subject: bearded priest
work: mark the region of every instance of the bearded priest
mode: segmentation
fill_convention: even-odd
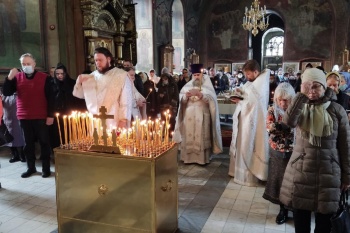
[[[179,148],[181,151],[181,160],[185,163],[195,163],[203,165],[210,162],[210,157],[212,153],[217,154],[222,152],[222,142],[218,109],[217,97],[209,76],[202,74],[203,67],[202,64],[191,64],[192,79],[181,90],[179,97],[179,106],[173,139],[176,143],[180,143]]]
[[[256,60],[248,60],[243,66],[243,71],[247,81],[242,87],[235,89],[235,94],[242,98],[232,98],[231,101],[236,104],[235,111],[233,115],[232,132],[232,139],[230,147],[230,158],[229,175],[234,177],[234,182],[245,186],[258,186],[259,180],[266,181],[268,173],[268,148],[268,135],[266,129],[266,121],[269,96],[269,84],[270,70],[267,69],[260,73],[260,66]]]
[[[114,115],[114,125],[111,121],[106,124],[122,128],[127,128],[130,124],[133,98],[132,95],[133,87],[131,81],[129,80],[127,72],[114,66],[114,60],[110,51],[103,47],[95,48],[94,57],[96,68],[96,70],[90,74],[83,74],[78,76],[73,92],[73,95],[77,97],[85,100],[88,111],[93,114],[99,114],[99,110],[101,106],[106,107],[108,115]]]

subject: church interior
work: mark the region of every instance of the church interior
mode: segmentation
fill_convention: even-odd
[[[350,24],[350,2],[346,0],[315,0],[311,1],[285,0],[260,0],[260,7],[266,7],[262,25],[256,25],[257,29],[247,26],[245,10],[250,8],[253,1],[219,0],[46,0],[0,0],[0,86],[12,68],[20,68],[19,57],[25,53],[32,53],[36,59],[36,69],[47,73],[60,62],[66,66],[71,77],[76,78],[79,74],[95,71],[94,48],[102,47],[109,48],[116,60],[116,66],[122,65],[124,61],[131,61],[137,72],[148,72],[153,69],[159,76],[163,67],[167,67],[172,74],[180,75],[184,68],[189,68],[191,64],[201,63],[205,67],[211,67],[217,70],[226,70],[232,73],[237,72],[248,59],[255,59],[263,69],[287,72],[291,69],[296,73],[303,71],[308,63],[314,66],[322,66],[326,72],[331,71],[335,65],[349,72]],[[177,187],[175,232],[184,233],[290,233],[295,231],[291,212],[285,224],[276,224],[275,220],[280,207],[262,198],[266,184],[262,181],[257,188],[236,184],[228,174],[230,157],[229,152],[232,124],[232,109],[223,108],[220,113],[221,131],[229,133],[222,138],[224,145],[223,154],[213,155],[209,164],[203,165],[178,163],[176,185],[171,181],[166,187]],[[20,175],[26,167],[25,163],[9,163],[10,154],[7,147],[0,147],[0,232],[12,233],[41,233],[72,232],[59,227],[69,220],[60,217],[61,211],[57,206],[65,201],[57,197],[58,192],[71,200],[84,199],[84,194],[57,190],[57,175],[44,179],[37,175],[23,180]],[[96,232],[155,232],[166,233],[153,229],[149,230],[109,231],[105,223],[105,230]],[[84,176],[72,172],[67,179],[79,178],[79,187],[85,187]],[[129,203],[135,197],[131,195],[120,202]],[[92,172],[76,170],[90,176],[99,176]],[[52,160],[51,170],[54,174],[57,170]],[[102,209],[92,211],[108,213],[108,209]],[[86,227],[85,231],[76,230],[75,232],[93,232]],[[126,216],[119,221],[131,221]],[[40,153],[37,149],[36,154],[39,159]],[[41,166],[38,158],[37,167]]]

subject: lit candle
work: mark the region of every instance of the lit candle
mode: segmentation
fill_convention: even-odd
[[[85,121],[86,123],[86,118],[85,114],[82,114],[82,122],[81,120],[82,125],[81,123],[83,137],[84,139],[87,135],[86,130],[86,126]]]
[[[148,97],[152,91],[152,88],[148,89],[150,90],[148,94],[145,99],[147,100]]]
[[[59,117],[59,113],[56,113],[57,122],[59,133],[60,145],[62,145],[62,138],[60,126]]]
[[[65,144],[68,144],[68,140],[67,133],[68,132],[67,125],[67,117],[65,114],[63,117],[64,126],[64,130]]]

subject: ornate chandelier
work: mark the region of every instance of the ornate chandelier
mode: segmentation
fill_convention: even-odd
[[[245,30],[251,31],[255,37],[257,33],[258,35],[258,28],[262,31],[266,30],[269,25],[268,23],[269,21],[269,17],[265,18],[266,12],[266,5],[264,5],[264,9],[262,6],[259,10],[259,3],[261,3],[257,0],[254,0],[254,1],[251,6],[250,10],[249,11],[247,6],[245,9],[245,15],[243,18],[243,23],[242,25]]]

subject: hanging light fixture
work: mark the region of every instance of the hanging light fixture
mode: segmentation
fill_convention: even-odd
[[[262,6],[259,10],[259,6],[260,2],[258,0],[254,0],[252,4],[250,9],[248,11],[248,7],[245,8],[245,15],[243,18],[243,23],[242,25],[245,30],[251,31],[255,37],[258,33],[258,28],[262,31],[266,30],[269,25],[269,17],[265,18],[266,14],[266,5],[264,5],[264,9]]]

